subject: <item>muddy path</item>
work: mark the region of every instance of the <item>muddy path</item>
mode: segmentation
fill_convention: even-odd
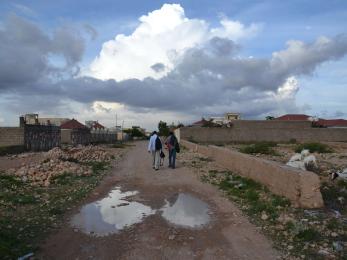
[[[158,171],[154,171],[151,166],[151,156],[146,151],[146,142],[139,142],[128,151],[121,162],[112,172],[95,190],[88,199],[69,213],[62,228],[50,236],[41,247],[38,258],[43,259],[276,259],[281,255],[272,248],[271,242],[266,239],[242,214],[230,201],[222,197],[220,192],[210,184],[202,183],[189,169],[185,168],[178,161],[176,170],[167,168],[167,163]]]

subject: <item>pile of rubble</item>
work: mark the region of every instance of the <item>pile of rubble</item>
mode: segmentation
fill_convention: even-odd
[[[86,176],[93,174],[92,173],[91,167],[82,163],[89,162],[108,162],[115,157],[105,149],[95,146],[88,146],[86,147],[80,147],[63,150],[58,147],[54,148],[43,155],[45,159],[38,163],[32,163],[28,165],[24,165],[18,169],[11,169],[7,170],[7,173],[18,177],[25,182],[30,182],[31,185],[48,187],[55,178],[64,174],[71,174],[79,176],[87,175]]]
[[[32,164],[23,166],[18,169],[9,169],[7,172],[20,178],[22,181],[31,183],[31,185],[38,186],[45,186],[45,187],[49,186],[52,180],[58,176],[62,175],[66,173],[75,175],[80,176],[84,175],[87,176],[92,174],[92,171],[89,166],[85,166],[75,163],[67,161],[55,160],[50,160],[48,161],[44,161],[39,164]]]
[[[67,150],[63,150],[58,147],[54,148],[46,153],[46,158],[53,159],[67,160],[71,161],[86,162],[94,161],[95,162],[110,161],[113,157],[113,155],[111,154],[105,149],[101,147],[95,146],[88,146],[84,147],[80,147],[72,148]]]

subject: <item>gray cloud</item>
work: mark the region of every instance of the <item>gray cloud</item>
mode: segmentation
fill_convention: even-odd
[[[334,115],[334,117],[342,117],[346,116],[346,113],[341,111],[336,111]]]
[[[122,81],[108,80],[104,81],[89,77],[81,77],[77,78],[73,76],[84,52],[84,42],[79,33],[67,27],[60,28],[54,31],[52,36],[47,35],[35,25],[16,16],[10,16],[5,24],[4,29],[0,29],[0,93],[11,93],[12,95],[45,96],[63,100],[71,99],[83,103],[90,103],[94,101],[118,102],[136,109],[148,109],[174,111],[191,113],[196,115],[217,113],[227,111],[239,111],[247,115],[257,116],[276,111],[282,112],[299,110],[295,104],[295,97],[290,95],[283,97],[279,94],[279,87],[291,76],[309,75],[323,62],[339,59],[347,53],[347,35],[339,35],[331,39],[321,38],[312,43],[306,43],[295,41],[289,42],[287,48],[274,54],[269,58],[244,58],[237,56],[240,47],[230,40],[221,38],[214,38],[204,45],[186,51],[183,57],[178,60],[175,68],[164,77],[159,79],[147,78],[143,80],[131,79]],[[57,68],[49,59],[50,55],[61,55],[67,64],[62,68]],[[154,70],[159,72],[163,69],[163,64],[158,63],[151,66]]]
[[[347,51],[347,38],[343,34],[329,40],[319,40],[310,44],[301,43],[298,47],[290,43],[287,49],[274,54],[270,59],[240,58],[236,56],[239,47],[229,40],[221,39],[213,39],[204,47],[189,49],[174,70],[164,77],[158,80],[147,78],[141,81],[136,79],[126,80],[118,82],[114,80],[103,81],[92,78],[84,78],[72,79],[64,82],[60,85],[63,93],[69,93],[70,97],[81,102],[90,102],[97,100],[120,102],[130,106],[177,111],[187,111],[196,113],[211,112],[218,108],[222,111],[229,110],[241,111],[247,114],[258,115],[276,110],[285,112],[286,109],[293,111],[298,110],[293,97],[278,98],[278,90],[288,77],[293,76],[310,74],[319,65],[323,62],[336,59],[343,56]],[[224,44],[215,44],[220,41]]]
[[[47,86],[46,90],[52,90],[50,87],[52,78],[60,77],[64,77],[66,73],[74,72],[77,70],[76,66],[81,59],[84,51],[84,42],[79,33],[67,27],[59,28],[53,32],[52,36],[45,33],[38,27],[29,21],[12,14],[8,16],[0,33],[0,91],[8,90],[14,92],[19,91],[30,92],[30,90],[37,90],[38,86],[43,85]],[[54,56],[62,56],[66,64],[63,68],[54,65]]]
[[[97,38],[98,34],[97,30],[95,28],[88,24],[84,24],[83,27],[84,25],[84,30],[89,34],[92,40],[95,40]]]
[[[165,65],[162,63],[156,63],[152,65],[151,68],[156,72],[163,72],[161,71],[165,70]]]

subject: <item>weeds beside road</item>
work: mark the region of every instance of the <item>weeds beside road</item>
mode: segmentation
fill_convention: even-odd
[[[34,185],[30,182],[24,182],[18,177],[0,172],[0,259],[15,259],[28,253],[37,251],[40,246],[40,242],[45,238],[48,233],[61,225],[63,218],[63,214],[76,205],[93,190],[107,173],[111,162],[97,161],[82,162],[74,161],[83,167],[91,167],[91,174],[85,175],[78,175],[68,172],[55,176],[51,180],[51,184],[47,187]],[[116,159],[113,155],[112,159]]]
[[[216,186],[247,215],[251,221],[255,224],[274,241],[274,246],[284,253],[284,259],[346,259],[347,251],[347,219],[346,210],[338,199],[347,199],[347,183],[343,181],[339,181],[336,185],[330,185],[326,184],[322,185],[322,194],[327,208],[312,210],[307,210],[294,208],[286,198],[272,194],[266,187],[252,180],[242,177],[219,166],[212,159],[184,149],[180,155],[179,160],[183,160],[186,166],[194,168],[201,181],[209,183]],[[339,204],[332,207],[328,206],[332,203]],[[337,211],[332,210],[335,206],[339,206]],[[341,194],[341,190],[346,191]]]

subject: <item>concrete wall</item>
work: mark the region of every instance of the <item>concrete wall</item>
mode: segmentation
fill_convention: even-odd
[[[24,128],[16,127],[0,127],[0,147],[15,146],[25,145],[24,144]]]
[[[71,136],[72,130],[73,129],[61,129],[61,143],[64,144],[72,144]]]
[[[311,128],[312,124],[310,121],[291,121],[269,120],[235,120],[233,121],[232,122],[232,128],[237,129],[241,128],[243,129],[248,128],[257,129],[257,130],[273,128],[276,129],[304,129]]]
[[[295,207],[312,208],[319,208],[325,206],[320,191],[320,181],[318,176],[311,172],[299,170],[275,162],[262,159],[252,156],[244,154],[224,148],[210,145],[208,146],[198,145],[181,139],[181,144],[187,148],[212,158],[220,165],[242,176],[250,178],[268,187],[270,191],[278,195],[284,196],[290,200]]]
[[[303,123],[298,120],[298,123],[290,122],[273,121],[274,122],[279,122],[277,126],[270,121],[269,125],[266,121],[254,122],[240,121],[236,123],[236,120],[234,124],[231,128],[226,128],[190,127],[185,127],[180,129],[180,135],[182,139],[188,140],[201,143],[208,143],[215,144],[233,142],[254,142],[263,141],[284,142],[288,142],[294,139],[301,142],[310,141],[333,141],[331,142],[347,141],[347,128],[312,128],[307,125],[307,121]]]

